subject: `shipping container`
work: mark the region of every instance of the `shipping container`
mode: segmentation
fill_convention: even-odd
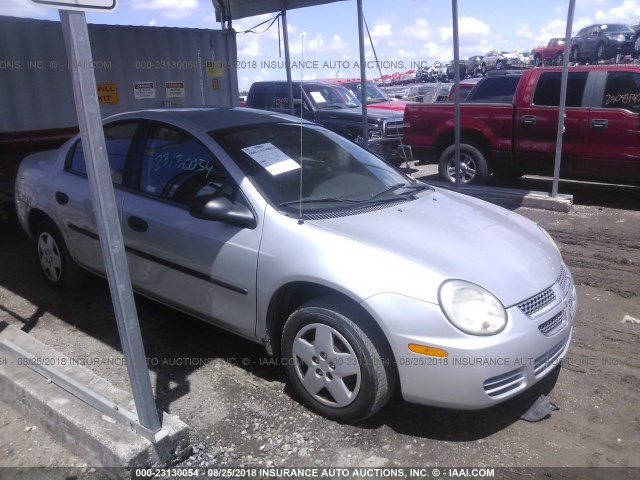
[[[154,108],[219,106],[235,106],[238,101],[238,86],[236,64],[236,39],[234,30],[222,30],[89,24],[88,28],[93,58],[91,63],[74,65],[68,60],[60,22],[0,16],[0,171],[15,170],[17,161],[30,151],[55,147],[77,131],[77,120],[70,71],[74,68],[92,68],[95,74],[102,117],[126,111]]]

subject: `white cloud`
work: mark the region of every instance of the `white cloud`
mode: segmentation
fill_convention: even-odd
[[[626,23],[630,21],[630,19],[635,19],[640,16],[640,7],[637,1],[633,0],[624,0],[621,5],[612,8],[608,10],[600,10],[596,12],[594,16],[597,21],[601,22],[605,22],[609,21],[614,22]]]
[[[178,19],[190,16],[199,6],[199,0],[131,0],[131,7],[138,10],[152,10],[159,13],[164,17],[170,19]]]
[[[529,26],[528,24],[520,24],[516,30],[516,34],[518,37],[531,38],[535,35],[530,31]]]
[[[380,39],[387,38],[391,37],[393,33],[391,24],[376,24],[370,32],[372,38],[376,39]]]
[[[47,8],[42,8],[34,5],[25,0],[3,0],[0,6],[0,15],[33,18],[41,18],[46,17],[48,13],[55,10]]]
[[[150,26],[156,26],[157,22],[156,19],[153,19],[148,22],[149,27]]]
[[[459,20],[459,32],[460,44],[474,43],[489,35],[490,31],[489,25],[483,21],[472,17],[461,17]],[[452,42],[453,36],[453,29],[451,23],[449,26],[440,28],[440,37],[442,42]]]
[[[411,25],[407,26],[402,29],[402,34],[404,37],[426,41],[433,35],[433,31],[428,22],[421,18],[417,18]]]

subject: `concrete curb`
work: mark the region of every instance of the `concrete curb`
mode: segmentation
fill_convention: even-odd
[[[114,478],[128,478],[125,468],[166,466],[190,454],[188,426],[177,417],[163,412],[162,419],[161,440],[153,443],[135,432],[130,426],[119,423],[76,397],[25,365],[30,362],[51,366],[103,396],[113,401],[114,409],[120,407],[135,412],[135,405],[131,394],[117,388],[80,364],[56,351],[22,331],[4,322],[0,322],[0,398],[46,430],[70,450],[86,459],[92,467],[104,467],[103,472]],[[33,356],[27,360],[14,358],[7,346],[11,344],[18,346]]]
[[[458,188],[451,183],[431,180],[427,180],[424,182],[434,186],[461,193],[506,207],[525,207],[556,211],[567,212],[571,210],[573,203],[573,195],[560,194],[556,197],[551,197],[549,193],[515,189],[485,186],[463,185]]]

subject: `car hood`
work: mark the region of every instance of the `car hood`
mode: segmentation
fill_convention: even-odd
[[[411,102],[400,100],[392,100],[388,101],[384,101],[376,103],[368,103],[367,105],[368,109],[376,109],[389,110],[401,112],[404,112],[405,106],[410,103],[418,103],[416,102]]]
[[[362,112],[361,108],[351,108],[349,109],[324,109],[318,111],[318,118],[322,120],[324,119],[345,120],[360,122],[362,121]],[[395,121],[403,121],[403,112],[391,110],[375,109],[367,109],[367,118],[369,124],[379,124],[386,120]]]
[[[434,275],[440,277],[439,282],[448,278],[464,279],[482,286],[498,297],[507,308],[538,293],[553,284],[560,274],[561,257],[555,246],[535,223],[509,211],[477,199],[440,189],[436,189],[412,201],[368,213],[312,222],[317,226],[329,230],[380,250],[380,265],[394,265],[384,256],[388,254],[410,261],[402,264],[416,265],[424,270],[423,274],[433,279]],[[399,275],[398,268],[391,268],[390,275]]]

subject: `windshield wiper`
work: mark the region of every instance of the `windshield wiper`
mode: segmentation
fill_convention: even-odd
[[[369,200],[373,200],[380,197],[399,189],[420,190],[428,189],[429,186],[422,184],[412,185],[404,183],[400,183],[391,186],[384,190],[373,195]]]

